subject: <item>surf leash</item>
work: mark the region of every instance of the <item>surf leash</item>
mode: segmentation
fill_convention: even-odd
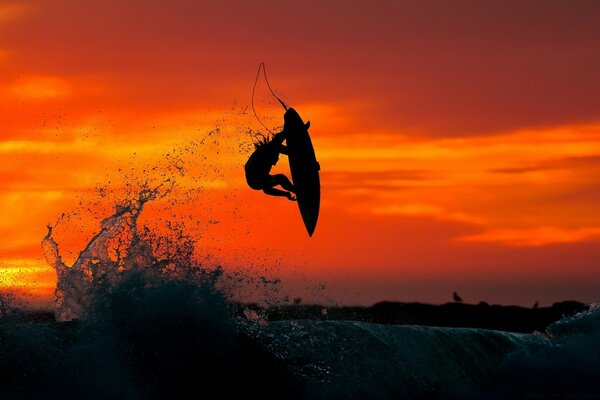
[[[259,122],[269,133],[274,134],[262,121],[258,116],[255,110],[254,103],[255,92],[257,83],[260,76],[261,69],[262,69],[265,81],[270,92],[278,101],[287,112],[288,108],[282,100],[275,94],[270,85],[267,77],[266,70],[264,62],[261,62],[259,66],[253,87],[251,104],[254,115]]]

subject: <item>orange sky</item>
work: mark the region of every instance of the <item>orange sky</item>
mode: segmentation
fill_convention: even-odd
[[[164,153],[184,149],[218,127],[218,141],[182,155],[188,173],[178,181],[179,194],[198,187],[204,191],[183,211],[201,224],[214,219],[221,223],[204,229],[200,249],[226,266],[266,269],[307,300],[329,298],[345,303],[369,303],[383,299],[445,302],[456,289],[466,301],[528,304],[570,299],[597,301],[600,296],[600,79],[600,4],[594,1],[560,2],[327,1],[290,4],[279,2],[118,1],[86,2],[73,0],[13,1],[0,2],[0,205],[0,287],[31,291],[34,295],[51,296],[54,274],[44,263],[40,245],[47,224],[66,211],[78,215],[61,234],[64,252],[76,256],[106,210],[84,214],[85,205],[98,200],[93,188],[111,184],[118,191],[123,170],[138,171],[164,163]],[[307,238],[295,205],[247,189],[242,168],[252,138],[245,132],[262,129],[248,109],[256,69],[260,61],[266,62],[272,87],[308,121],[322,171],[322,212],[314,238]],[[258,86],[257,110],[272,127],[281,123],[281,113],[262,84]],[[149,206],[149,215],[159,215],[159,204]],[[325,292],[304,287],[327,283]],[[276,168],[285,172],[285,161]]]

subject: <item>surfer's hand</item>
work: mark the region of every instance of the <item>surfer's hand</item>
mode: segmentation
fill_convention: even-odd
[[[293,201],[297,201],[296,197],[290,193],[288,193],[288,197],[287,195],[288,200]]]

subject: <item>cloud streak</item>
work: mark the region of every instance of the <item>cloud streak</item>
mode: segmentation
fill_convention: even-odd
[[[494,243],[504,245],[521,247],[542,246],[600,240],[600,227],[585,227],[572,229],[556,227],[538,227],[534,228],[523,228],[519,229],[507,228],[494,228],[479,234],[460,237],[458,241],[475,243],[478,242]]]
[[[470,224],[480,225],[485,224],[485,220],[479,217],[474,216],[459,212],[450,212],[439,207],[425,204],[402,204],[400,205],[393,205],[373,208],[371,211],[374,215],[383,216],[400,216],[423,217],[434,218],[432,219],[443,221],[453,221],[462,222]]]

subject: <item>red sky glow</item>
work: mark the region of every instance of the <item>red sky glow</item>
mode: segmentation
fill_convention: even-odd
[[[320,301],[326,296],[342,303],[368,304],[382,300],[447,302],[456,289],[466,301],[527,305],[573,299],[589,302],[600,300],[600,3],[596,1],[420,1],[207,2],[187,0],[161,1],[5,1],[0,4],[0,233],[0,290],[9,289],[49,300],[56,280],[39,247],[48,223],[97,200],[94,189],[107,185],[118,191],[124,170],[141,172],[145,166],[161,165],[167,152],[183,148],[218,128],[219,142],[183,156],[191,166],[180,182],[180,191],[203,186],[201,197],[181,211],[201,224],[213,219],[220,222],[207,229],[200,249],[227,267],[262,265],[304,300]],[[262,130],[249,108],[256,67],[264,60],[272,87],[311,124],[311,135],[321,167],[322,211],[314,237],[309,240],[294,204],[247,189],[242,169],[252,142],[247,130]],[[61,233],[64,251],[74,257],[97,227],[97,219],[70,220],[77,229]],[[257,89],[257,111],[271,127],[282,123],[282,115],[261,82]],[[326,284],[324,293],[299,288]],[[159,212],[149,204],[147,219]],[[285,161],[276,170],[286,172]]]

